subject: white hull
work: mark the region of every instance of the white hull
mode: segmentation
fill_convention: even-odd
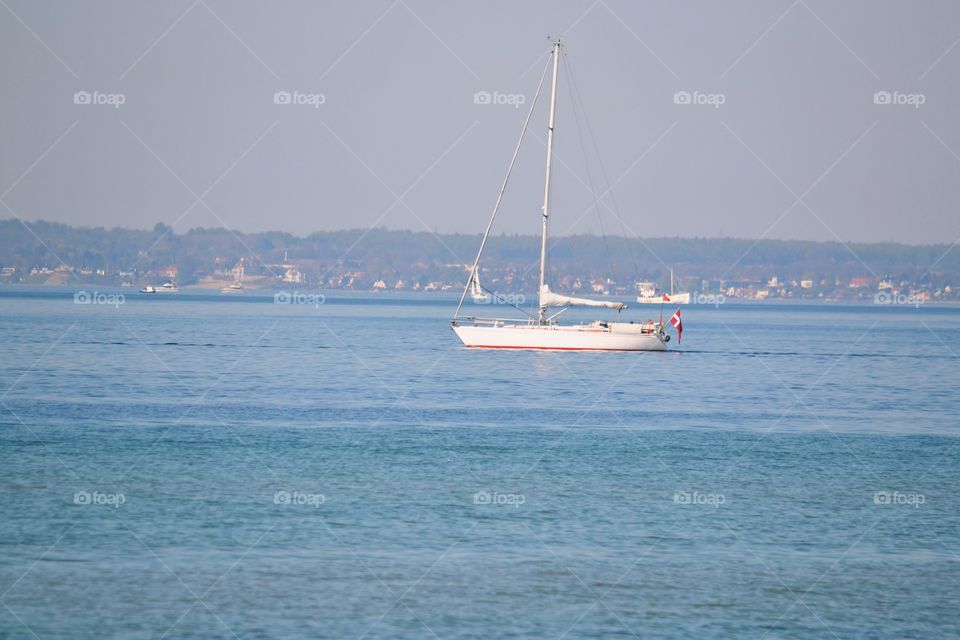
[[[179,287],[175,283],[171,282],[168,282],[156,288],[155,289],[157,293],[179,293],[180,291]]]
[[[682,293],[668,294],[669,301],[663,301],[663,295],[649,296],[638,296],[635,302],[642,304],[690,304],[691,300],[691,294],[687,292]]]
[[[624,323],[609,323],[607,327],[596,325],[534,325],[472,326],[454,325],[453,329],[465,346],[473,348],[507,349],[622,351],[666,351],[666,345],[656,333],[641,333],[641,325]]]
[[[595,322],[577,325],[560,325],[553,321],[562,311],[550,315],[550,308],[566,308],[574,306],[607,308],[621,311],[627,306],[619,301],[596,300],[571,296],[551,291],[547,277],[547,264],[549,245],[548,222],[551,212],[551,183],[554,135],[556,119],[558,69],[561,56],[561,45],[558,39],[552,44],[551,57],[533,99],[510,163],[470,272],[470,276],[456,309],[451,327],[467,348],[590,351],[666,351],[666,344],[670,338],[665,334],[662,323]],[[459,317],[467,293],[472,294],[475,301],[483,292],[478,279],[479,265],[512,171],[516,161],[548,70],[552,67],[549,113],[546,137],[546,160],[542,208],[540,213],[541,235],[538,293],[538,314],[528,322],[512,319]],[[656,291],[651,282],[651,291],[641,289],[639,293],[646,295]]]

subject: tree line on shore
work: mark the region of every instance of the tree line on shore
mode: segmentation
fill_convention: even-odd
[[[243,257],[248,272],[271,271],[283,264],[296,265],[314,285],[325,286],[327,274],[359,273],[364,280],[459,281],[465,265],[472,263],[480,239],[479,235],[400,231],[380,228],[317,232],[304,237],[281,232],[241,233],[222,228],[196,228],[179,234],[160,222],[151,230],[73,226],[42,221],[28,222],[13,219],[0,221],[0,266],[25,274],[38,267],[83,269],[121,278],[174,268],[182,285],[230,268]],[[893,243],[851,243],[786,240],[718,238],[630,238],[619,236],[576,235],[552,239],[550,266],[552,277],[603,278],[622,283],[645,279],[661,280],[671,267],[679,277],[728,280],[761,280],[777,275],[783,278],[836,278],[845,282],[854,277],[889,278],[938,286],[960,282],[960,250],[948,245],[909,245]],[[540,237],[520,235],[492,236],[484,255],[483,265],[500,273],[513,273],[519,283],[536,274]]]

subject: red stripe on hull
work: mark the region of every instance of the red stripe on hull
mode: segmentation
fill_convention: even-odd
[[[464,345],[468,348],[479,349],[504,349],[527,350],[551,350],[574,351],[615,351],[622,352],[645,351],[656,351],[656,349],[616,349],[568,347],[544,347],[522,346],[503,346],[481,345]]]

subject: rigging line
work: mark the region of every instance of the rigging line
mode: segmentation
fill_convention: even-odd
[[[564,68],[565,77],[571,86],[571,101],[573,105],[572,113],[583,158],[589,184],[593,198],[593,206],[597,216],[604,245],[611,277],[617,278],[614,266],[609,241],[606,233],[600,208],[598,192],[595,185],[585,144],[583,138],[583,133],[578,114],[578,105],[577,100],[578,92],[572,78],[569,60],[564,52],[565,63]],[[586,119],[586,113],[583,118]]]
[[[569,70],[571,86],[580,100],[580,107],[583,112],[588,135],[591,141],[606,188],[606,193],[609,194],[613,210],[623,230],[629,255],[634,269],[635,276],[639,276],[639,266],[634,251],[632,234],[627,228],[619,209],[602,157],[599,152],[598,144],[583,102],[582,96],[576,83],[571,63],[568,58],[566,66]]]
[[[523,125],[522,130],[496,201],[494,208],[485,231],[469,277],[462,293],[454,315],[454,322],[458,316],[471,282],[476,277],[480,259],[502,201],[507,185],[519,153],[522,143],[540,94],[550,64],[549,60],[545,66],[533,100]]]

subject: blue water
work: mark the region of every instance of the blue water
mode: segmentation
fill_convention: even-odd
[[[619,354],[466,351],[448,329],[450,298],[330,294],[323,305],[276,305],[270,297],[142,296],[128,292],[123,305],[74,305],[73,292],[4,287],[0,292],[0,633],[2,638],[770,638],[943,638],[960,636],[960,498],[957,493],[960,449],[960,308],[768,304],[684,307],[684,340],[669,353]],[[633,320],[659,313],[659,309],[629,310]]]

